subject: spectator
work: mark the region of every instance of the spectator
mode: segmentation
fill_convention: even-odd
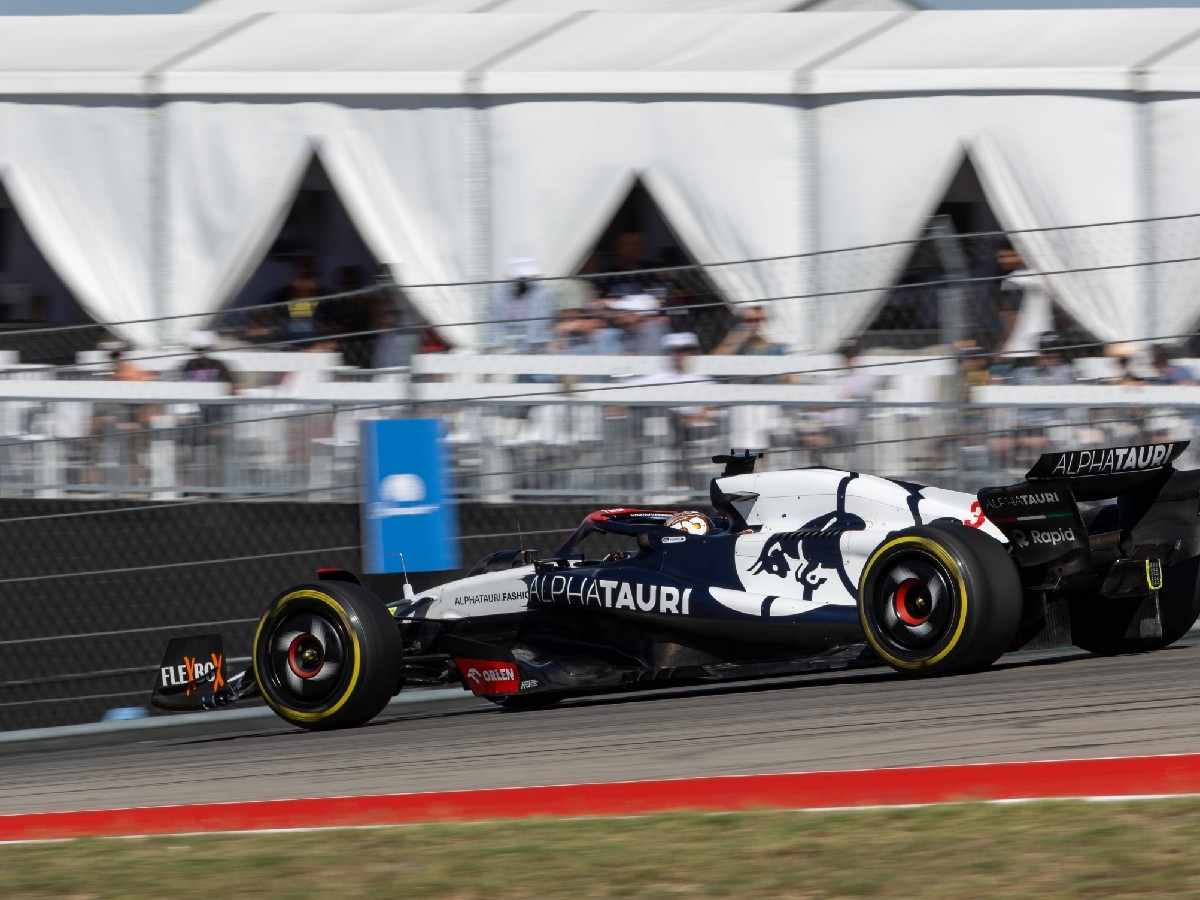
[[[1031,356],[1039,351],[1039,337],[1049,332],[1053,325],[1052,303],[1050,295],[1041,279],[1030,276],[1022,257],[1013,248],[1004,248],[997,253],[999,267],[1004,276],[1001,285],[997,316],[1000,326],[995,336],[995,347],[1012,356]]]
[[[667,369],[658,372],[630,379],[626,383],[632,386],[647,386],[681,384],[690,395],[703,396],[705,378],[693,372],[693,361],[699,349],[699,342],[695,334],[688,332],[674,332],[662,337],[659,350],[668,354]],[[692,404],[671,408],[667,420],[669,445],[680,451],[676,466],[676,474],[683,484],[690,484],[690,467],[686,452],[688,445],[709,435],[716,422],[713,407]],[[651,417],[661,417],[661,413],[650,411],[645,414]]]
[[[767,316],[765,308],[759,304],[749,304],[738,307],[739,320],[712,352],[721,356],[727,354],[748,355],[781,355],[786,353],[786,346],[772,341],[764,334]]]
[[[658,377],[662,381],[662,376],[666,376],[670,379],[682,380],[686,377],[692,377],[691,368],[691,362],[699,351],[699,343],[695,334],[687,332],[679,332],[666,335],[661,339],[660,349],[666,352],[668,359],[668,369]]]
[[[116,381],[133,382],[143,382],[156,380],[154,374],[137,363],[132,353],[132,348],[125,344],[120,344],[110,350],[111,378]]]
[[[201,426],[189,430],[187,443],[194,461],[203,473],[206,485],[214,486],[220,483],[227,455],[225,451],[231,410],[223,405],[202,402],[195,425]],[[225,393],[233,394],[237,392],[236,380],[232,371],[225,362],[209,354],[215,345],[215,335],[208,331],[196,331],[190,336],[189,345],[196,355],[187,360],[179,370],[181,380],[196,383],[217,383],[225,385]]]
[[[1058,349],[1058,341],[1053,332],[1043,332],[1038,340],[1038,355],[1033,365],[1024,367],[1016,372],[1015,383],[1029,386],[1062,385],[1073,383],[1073,369],[1066,363]],[[1026,450],[1041,454],[1051,442],[1047,431],[1064,423],[1060,411],[1050,407],[1027,407],[1017,411],[1017,424],[1011,444],[1016,450]]]
[[[1142,379],[1133,372],[1131,368],[1131,355],[1127,354],[1117,354],[1115,358],[1117,366],[1117,374],[1108,383],[1119,386],[1132,386],[1141,385],[1145,383]]]
[[[859,341],[851,341],[843,346],[842,353],[844,367],[837,380],[838,394],[842,400],[870,400],[885,383],[885,378],[863,361]]]
[[[644,257],[644,237],[641,231],[628,231],[617,235],[614,244],[613,263],[608,267],[610,273],[593,281],[596,289],[605,296],[616,298],[634,295],[651,294],[658,296],[665,293],[666,283],[661,273],[641,271],[656,268],[656,263]]]
[[[971,405],[974,390],[992,383],[992,374],[988,366],[988,357],[974,339],[964,339],[956,344],[959,373],[954,385],[959,403],[963,404],[955,413],[958,428],[964,434],[960,442],[948,442],[935,449],[946,466],[970,465],[970,461],[985,463],[990,452],[994,452],[996,445],[987,433],[989,426],[986,410]],[[961,454],[957,459],[949,455],[956,449]]]
[[[196,331],[190,336],[189,345],[196,355],[188,359],[180,368],[180,381],[212,383],[217,382],[227,385],[230,393],[236,393],[236,381],[232,371],[225,362],[208,354],[215,347],[215,335],[209,331]]]
[[[286,322],[284,331],[287,338],[293,340],[301,340],[317,335],[317,312],[321,288],[316,276],[314,260],[311,256],[300,256],[296,262],[293,277],[284,291]]]
[[[674,332],[664,336],[660,343],[660,353],[667,354],[667,367],[661,371],[629,379],[624,383],[636,386],[649,386],[688,382],[707,382],[708,378],[695,374],[692,363],[699,349],[699,343],[696,335],[689,332]],[[694,413],[699,414],[700,407],[689,407]],[[709,418],[708,413],[703,413],[704,418]],[[698,388],[696,394],[702,393]]]
[[[144,483],[145,467],[141,465],[141,459],[149,445],[148,429],[153,419],[160,411],[157,405],[116,401],[104,401],[94,405],[91,432],[99,438],[100,465],[115,471],[117,479],[132,484]],[[154,380],[153,375],[133,362],[128,346],[122,345],[110,350],[111,380],[121,382],[144,382]]]
[[[242,339],[251,344],[275,343],[279,338],[280,334],[277,311],[271,308],[260,308],[249,311],[247,325],[241,335]]]
[[[513,280],[496,286],[493,293],[488,317],[492,334],[490,342],[492,349],[500,352],[524,354],[541,351],[551,340],[556,301],[554,293],[547,282],[535,280],[539,273],[536,262],[529,258],[515,258],[509,264],[509,275]]]
[[[621,332],[609,324],[601,310],[569,309],[561,311],[559,320],[554,329],[554,338],[549,346],[550,352],[576,354],[618,354],[622,353]]]
[[[411,364],[412,357],[417,348],[419,336],[415,328],[407,325],[402,319],[400,312],[387,297],[379,299],[373,306],[371,329],[381,332],[375,336],[371,362],[372,368],[378,369],[406,367]]]
[[[817,408],[798,427],[800,446],[816,451],[818,462],[826,451],[846,451],[866,438],[861,433],[867,410],[860,406],[835,405]],[[843,345],[841,352],[843,367],[830,378],[829,385],[835,400],[858,402],[871,400],[886,381],[875,370],[864,365],[858,341],[852,340]]]
[[[374,308],[374,292],[367,291],[368,283],[366,274],[360,266],[349,265],[338,268],[335,283],[335,296],[321,301],[317,311],[317,328],[321,333],[338,335],[339,348],[347,365],[366,367],[371,364],[373,337],[366,332],[373,328]]]
[[[1163,345],[1153,345],[1151,355],[1153,374],[1148,380],[1150,384],[1165,385],[1188,385],[1197,383],[1191,370],[1184,366],[1170,361],[1167,348]]]
[[[962,385],[964,392],[962,400],[970,401],[970,389],[977,387],[981,387],[992,383],[992,377],[988,367],[988,357],[981,349],[976,341],[972,339],[966,339],[958,343],[957,347],[960,376],[959,380]]]
[[[625,353],[652,355],[660,352],[667,333],[667,322],[661,311],[658,299],[650,294],[639,294],[609,300],[608,307],[615,312],[615,325],[623,332],[622,345]]]
[[[1092,410],[1093,417],[1106,423],[1103,429],[1097,429],[1098,434],[1094,442],[1120,442],[1135,443],[1150,439],[1143,429],[1153,427],[1153,421],[1171,417],[1175,412],[1158,407],[1152,417],[1147,408],[1127,405]],[[1109,343],[1104,350],[1104,355],[1115,362],[1115,375],[1103,380],[1106,384],[1123,387],[1139,387],[1147,382],[1135,372],[1132,365],[1139,346],[1134,343]]]
[[[1074,379],[1072,369],[1064,360],[1058,349],[1058,341],[1053,333],[1048,331],[1041,334],[1037,341],[1038,354],[1033,365],[1022,368],[1015,376],[1016,383],[1024,385],[1059,385],[1072,383]]]

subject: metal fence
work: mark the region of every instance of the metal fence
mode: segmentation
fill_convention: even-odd
[[[830,402],[811,399],[822,387],[676,386],[655,391],[689,400],[649,400],[650,388],[572,397],[558,393],[499,401],[393,401],[197,403],[185,415],[165,416],[158,402],[125,402],[120,410],[82,400],[0,401],[0,420],[7,406],[24,404],[29,430],[0,438],[0,497],[172,500],[191,497],[294,496],[311,501],[354,501],[358,498],[359,426],[364,420],[395,415],[437,416],[444,421],[457,498],[492,503],[613,498],[642,503],[672,503],[706,497],[711,456],[734,447],[773,448],[771,466],[830,465],[966,488],[1019,476],[1040,451],[1056,446],[1085,446],[1190,437],[1200,413],[1200,388],[1103,389],[1103,394],[1064,403],[1060,396],[1073,388],[994,388],[976,392],[977,402],[876,400]],[[54,437],[54,427],[39,422],[78,416],[77,406],[88,406],[94,430],[82,437]]]

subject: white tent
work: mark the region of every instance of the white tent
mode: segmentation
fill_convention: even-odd
[[[482,77],[483,88],[490,96],[493,268],[497,272],[509,256],[534,256],[551,272],[569,271],[596,240],[635,178],[640,178],[688,249],[700,263],[783,256],[812,245],[806,227],[803,123],[795,96],[797,73],[836,48],[856,40],[880,24],[878,15],[848,13],[810,16],[723,16],[645,15],[631,34],[627,16],[596,14],[571,23],[553,36],[499,61]],[[725,294],[735,300],[778,298],[804,292],[806,278],[797,258],[710,269]],[[799,332],[801,304],[781,300],[770,305],[775,337],[792,342]]]
[[[797,260],[795,254],[913,238],[964,154],[970,155],[994,209],[1036,268],[1051,270],[1124,266],[1151,258],[1196,256],[1197,219],[1071,231],[1043,231],[1049,227],[1200,212],[1194,105],[1200,97],[1200,11],[1188,9],[897,13],[709,14],[706,0],[660,0],[627,14],[628,1],[549,3],[390,2],[414,12],[379,14],[372,0],[290,3],[289,8],[364,10],[349,15],[252,13],[212,0],[198,16],[104,18],[105,41],[95,41],[95,19],[7,19],[0,35],[0,176],[41,249],[93,316],[107,320],[211,311],[231,299],[273,239],[302,171],[316,152],[369,248],[406,282],[442,284],[500,275],[509,256],[534,255],[549,273],[576,266],[633,179],[640,177],[690,251],[703,263],[782,255],[788,260],[712,269],[719,284],[735,300],[856,288],[861,292],[815,303],[771,303],[777,336],[826,348],[866,322],[904,256],[901,248]],[[1049,285],[1079,322],[1108,339],[1191,326],[1200,265],[1106,269],[1054,276]],[[479,317],[482,291],[430,286],[411,295],[432,322],[463,322]],[[763,2],[737,9],[791,7]]]
[[[220,34],[226,23],[182,16],[126,17],[104,42],[95,40],[99,29],[111,28],[106,17],[5,18],[0,37],[0,180],[39,249],[83,306],[98,320],[135,320],[155,316],[155,238],[152,106],[147,94],[147,76],[186,49]],[[129,337],[148,339],[149,330],[130,328]]]
[[[174,304],[179,311],[215,310],[235,295],[275,237],[313,154],[317,155],[372,253],[406,283],[443,285],[488,277],[475,249],[485,241],[479,216],[486,200],[470,196],[480,162],[475,152],[478,111],[465,93],[472,72],[514,44],[534,40],[562,17],[530,16],[481,17],[436,15],[333,16],[260,17],[219,43],[196,52],[164,74],[161,90],[174,99],[168,110],[172,148],[167,160]],[[410,290],[409,296],[431,323],[472,322],[484,292],[443,287]],[[474,338],[469,328],[447,333],[458,342],[470,344]]]
[[[828,249],[883,242],[914,234],[933,209],[965,153],[970,156],[994,210],[1006,228],[1023,230],[1152,216],[1138,189],[1138,101],[1131,94],[1133,71],[1159,49],[1200,28],[1200,10],[1154,10],[1092,10],[1076,15],[1053,11],[953,12],[914,15],[828,61],[813,74],[809,89],[816,97],[819,246]],[[1056,276],[1048,284],[1066,310],[1093,333],[1108,340],[1148,334],[1147,310],[1139,302],[1149,270],[1128,268]],[[1126,226],[1068,232],[1028,232],[1015,238],[1032,268],[1043,271],[1128,264],[1144,258],[1140,227]],[[822,289],[885,286],[891,282],[907,248],[875,251],[867,280],[848,285],[848,267],[835,257],[826,261]],[[880,296],[875,291],[828,301],[820,319],[848,335],[862,325]]]
[[[1145,125],[1139,171],[1144,175],[1143,190],[1149,206],[1158,217],[1183,216],[1153,223],[1145,236],[1146,256],[1154,259],[1187,261],[1156,266],[1148,271],[1146,304],[1153,317],[1150,331],[1155,334],[1173,334],[1195,329],[1200,318],[1200,255],[1200,219],[1192,215],[1200,210],[1200,79],[1200,45],[1194,28],[1164,50],[1136,75],[1135,86],[1145,100],[1141,108]]]

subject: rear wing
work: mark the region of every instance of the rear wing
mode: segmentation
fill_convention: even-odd
[[[1085,501],[1109,499],[1134,492],[1157,481],[1172,470],[1172,465],[1188,446],[1189,441],[1055,452],[1042,455],[1026,475],[1027,482],[1065,482],[1076,499]]]
[[[1053,564],[1060,575],[1086,570],[1091,566],[1093,545],[1077,502],[1118,498],[1121,520],[1135,521],[1153,500],[1174,470],[1173,463],[1188,446],[1188,441],[1084,450],[1072,450],[1043,454],[1026,475],[1026,480],[1014,485],[984,488],[977,493],[984,514],[1009,540],[1015,559],[1022,568]]]

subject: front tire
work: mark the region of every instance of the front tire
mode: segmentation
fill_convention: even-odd
[[[278,596],[261,618],[254,638],[253,673],[264,700],[282,719],[306,729],[323,730],[362,725],[381,711],[402,682],[402,639],[394,620],[378,597],[356,584],[331,581],[296,586]]]
[[[995,662],[1012,643],[1020,623],[1023,599],[1018,571],[1002,544],[985,533],[958,525],[913,527],[893,534],[876,549],[865,565],[859,582],[859,617],[869,646],[887,663],[902,674],[941,675],[986,668]]]

